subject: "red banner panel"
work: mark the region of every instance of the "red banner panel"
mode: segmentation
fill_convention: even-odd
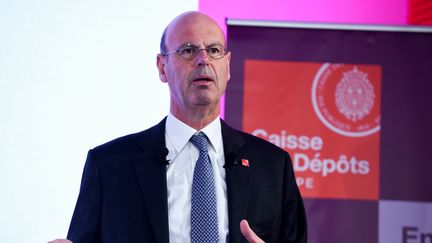
[[[409,24],[422,25],[432,25],[432,1],[430,0],[410,0],[409,3],[409,17],[408,22]]]
[[[377,65],[295,62],[246,60],[244,72],[243,129],[248,132],[271,142],[284,149],[290,153],[297,178],[297,182],[304,197],[319,198],[335,198],[377,200],[379,196],[379,156],[380,132],[381,67]]]

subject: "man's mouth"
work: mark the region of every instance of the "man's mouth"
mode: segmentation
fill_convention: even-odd
[[[194,77],[193,82],[203,83],[203,84],[205,83],[212,82],[214,81],[212,77],[208,76],[200,76],[195,78]]]
[[[212,79],[208,78],[198,78],[196,79],[192,80],[194,81],[214,81]]]

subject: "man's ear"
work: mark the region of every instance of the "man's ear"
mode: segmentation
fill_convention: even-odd
[[[159,54],[157,56],[157,66],[159,74],[159,77],[162,82],[166,83],[167,81],[165,70],[164,71],[165,65],[165,57]]]

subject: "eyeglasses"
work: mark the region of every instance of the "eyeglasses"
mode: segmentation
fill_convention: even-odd
[[[167,56],[172,54],[176,54],[181,57],[187,60],[189,60],[195,57],[201,50],[205,50],[209,56],[211,58],[215,59],[219,59],[225,56],[228,52],[228,50],[223,45],[219,44],[215,44],[208,46],[205,48],[199,48],[198,46],[191,44],[186,44],[180,47],[175,51],[167,53],[163,53],[160,55],[165,56]]]

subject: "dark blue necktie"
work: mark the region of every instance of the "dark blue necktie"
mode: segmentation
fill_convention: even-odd
[[[218,236],[218,232],[217,209],[215,187],[212,166],[209,157],[207,147],[207,138],[204,133],[201,132],[192,136],[190,140],[193,145],[199,149],[199,157],[195,166],[192,185],[191,210],[191,243],[216,243],[219,241]]]

